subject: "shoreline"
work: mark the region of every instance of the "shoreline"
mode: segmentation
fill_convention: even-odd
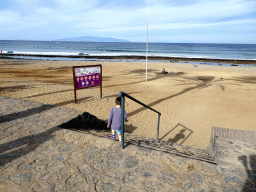
[[[241,64],[248,65],[246,64],[255,65],[256,67],[256,60],[236,59],[221,59],[201,58],[192,58],[172,57],[168,57],[152,56],[148,56],[148,60],[164,61],[177,62],[203,62],[212,63],[210,62],[222,64],[224,63],[227,64]],[[91,59],[103,59],[124,60],[145,60],[147,56],[100,56],[80,55],[67,55],[69,56],[61,55],[47,55],[27,54],[10,54],[2,53],[0,57],[0,59],[16,59],[12,57],[15,56],[34,57],[44,57],[51,58],[49,57],[58,58],[56,57],[65,58],[72,58]],[[23,58],[19,58],[19,59],[23,59]],[[84,60],[87,61],[89,60]]]

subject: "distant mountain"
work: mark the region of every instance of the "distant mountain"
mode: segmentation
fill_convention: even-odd
[[[89,36],[83,36],[82,37],[78,37],[66,38],[56,40],[58,41],[75,41],[90,42],[130,42],[130,41],[122,39],[110,38],[97,37]]]

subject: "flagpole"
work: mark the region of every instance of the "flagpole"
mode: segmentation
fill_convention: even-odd
[[[148,0],[147,9],[147,39],[146,52],[146,82],[147,80],[147,64],[148,50],[148,20],[149,6],[149,0]]]

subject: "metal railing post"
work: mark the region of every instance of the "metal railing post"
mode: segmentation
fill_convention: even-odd
[[[157,139],[159,139],[159,130],[160,118],[160,114],[158,114],[158,120],[157,133]]]
[[[121,94],[121,149],[124,149],[124,113],[125,103],[125,99],[123,94]]]
[[[125,103],[125,96],[134,101],[151,110],[157,113],[158,113],[158,118],[157,135],[157,139],[159,139],[159,133],[160,117],[161,113],[155,110],[141,102],[124,92],[122,90],[119,94],[120,97],[121,95],[121,149],[124,149],[124,119]]]

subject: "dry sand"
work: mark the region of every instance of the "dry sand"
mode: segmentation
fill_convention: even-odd
[[[110,109],[114,106],[114,101],[119,92],[123,91],[153,108],[161,112],[160,129],[160,139],[203,149],[205,149],[209,143],[211,130],[211,126],[235,129],[250,130],[256,131],[256,67],[229,67],[223,66],[201,65],[195,67],[191,64],[168,63],[164,62],[158,63],[148,62],[148,81],[145,83],[145,63],[135,62],[69,61],[8,60],[0,59],[0,95],[49,104],[82,110],[97,116],[99,118],[107,121]],[[126,103],[125,107],[127,112],[129,121],[126,124],[126,131],[145,136],[156,138],[157,130],[157,114],[141,106],[133,101],[126,99]],[[74,104],[74,96],[72,66],[89,65],[102,64],[103,72],[103,99],[100,99],[100,87],[78,90],[77,95],[78,103]],[[170,74],[164,75],[159,73],[164,66]]]

